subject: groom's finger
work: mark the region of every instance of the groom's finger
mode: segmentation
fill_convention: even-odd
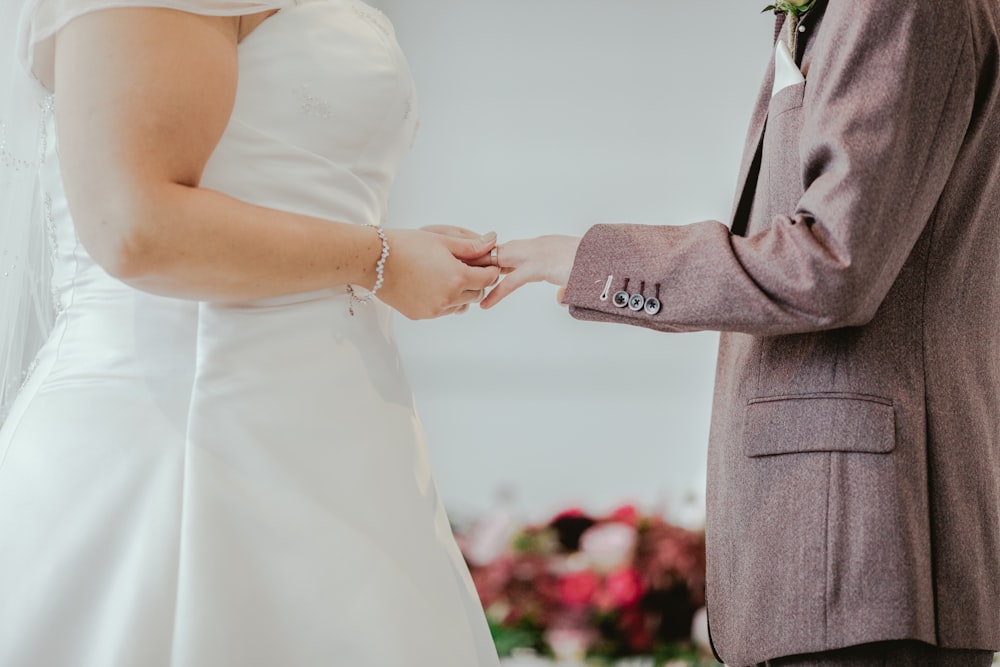
[[[499,266],[503,274],[509,273],[515,269],[521,260],[517,257],[516,246],[516,242],[508,242],[508,244],[496,245],[496,257],[492,252],[477,258],[471,259],[462,259],[468,266]]]
[[[529,282],[527,275],[522,271],[514,271],[502,280],[486,297],[480,304],[483,309],[487,309],[491,308],[515,291]]]

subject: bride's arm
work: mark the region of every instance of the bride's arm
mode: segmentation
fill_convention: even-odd
[[[80,239],[92,256],[111,274],[140,289],[166,295],[203,300],[240,300],[309,291],[348,283],[372,287],[381,244],[372,227],[328,221],[255,206],[198,186],[202,171],[228,123],[236,91],[238,26],[236,19],[205,17],[164,9],[138,8],[99,11],[72,21],[57,36],[55,78],[57,128],[65,189]],[[497,268],[469,267],[454,258],[488,254],[494,239],[466,239],[413,230],[388,231],[391,252],[379,298],[411,318],[430,317],[448,313],[473,300],[497,277]]]

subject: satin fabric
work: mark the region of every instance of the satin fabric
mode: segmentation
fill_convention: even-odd
[[[435,487],[413,401],[394,343],[389,308],[375,301],[350,313],[344,288],[248,303],[202,304],[144,294],[112,279],[88,257],[74,232],[59,177],[57,145],[50,143],[41,178],[55,234],[54,287],[63,308],[33,372],[0,434],[0,665],[192,667],[296,665],[495,667],[498,662],[481,608]],[[417,121],[412,78],[388,20],[357,0],[316,0],[280,10],[239,46],[240,77],[233,117],[204,174],[202,185],[256,204],[360,224],[382,221],[396,167],[412,141]]]

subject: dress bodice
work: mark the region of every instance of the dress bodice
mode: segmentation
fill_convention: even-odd
[[[238,48],[239,76],[235,102],[228,125],[203,172],[201,186],[256,205],[347,223],[376,224],[385,221],[390,188],[399,164],[412,143],[418,125],[413,79],[390,22],[382,13],[359,0],[301,0],[266,19]],[[131,289],[106,275],[87,254],[75,234],[62,186],[54,128],[50,113],[42,174],[46,213],[54,255],[53,286],[58,308],[83,298],[130,294]]]
[[[408,383],[391,332],[391,309],[377,300],[351,314],[344,286],[279,298],[232,303],[190,301],[148,294],[111,277],[89,257],[75,234],[59,174],[56,138],[49,113],[41,175],[44,212],[55,252],[53,285],[62,310],[0,432],[0,665],[210,667],[433,665],[437,667],[500,667],[487,623],[437,490]],[[359,0],[281,0],[289,5],[265,21],[239,45],[239,81],[231,119],[204,170],[201,185],[256,205],[352,224],[377,224],[385,218],[389,187],[416,128],[413,82],[387,19]]]
[[[204,172],[202,184],[251,203],[343,222],[375,224],[385,219],[389,190],[398,166],[412,142],[417,123],[413,80],[387,17],[359,0],[305,0],[270,17],[243,41],[239,48],[239,80],[236,100],[229,125]]]

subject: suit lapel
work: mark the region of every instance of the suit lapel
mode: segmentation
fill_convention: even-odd
[[[774,79],[774,58],[772,57],[753,112],[737,184],[737,193],[731,218],[731,229],[733,234],[743,235],[746,231],[761,166],[762,154],[762,144]],[[824,11],[828,0],[817,0],[816,4],[802,19],[802,25],[809,27],[814,26]],[[780,38],[785,21],[785,16],[779,13],[776,17],[774,32],[774,44]],[[801,59],[805,42],[799,40],[797,52],[794,56],[798,63]]]
[[[767,118],[767,112],[774,80],[774,62],[773,57],[761,87],[753,113],[743,154],[743,158],[737,182],[737,193],[731,218],[731,229],[734,234],[742,235],[745,231],[749,215],[749,211],[758,178],[760,165],[762,141]],[[776,44],[784,23],[784,15],[778,15],[775,24],[774,42]]]

